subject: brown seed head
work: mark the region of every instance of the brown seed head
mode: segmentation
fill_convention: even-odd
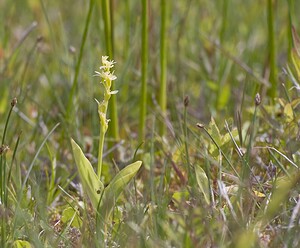
[[[188,107],[189,103],[189,96],[185,96],[184,101],[184,106],[187,107]]]
[[[17,98],[13,98],[11,102],[11,106],[14,107],[17,103]]]

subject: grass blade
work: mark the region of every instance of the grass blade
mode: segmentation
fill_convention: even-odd
[[[169,2],[165,0],[161,0],[161,20],[160,41],[160,66],[161,70],[160,81],[159,104],[163,117],[163,119],[165,119],[167,104],[167,94],[166,96],[167,90],[167,35],[166,37],[167,29],[167,2]],[[164,120],[162,124],[161,122],[159,133],[160,131],[160,135],[164,135],[165,131],[165,125]]]
[[[139,136],[140,142],[142,142],[145,136],[145,124],[147,112],[147,84],[148,62],[148,3],[149,5],[148,0],[143,0],[142,3],[142,56],[142,64],[141,75],[142,73],[141,79],[142,83],[141,88],[140,112],[139,131]]]

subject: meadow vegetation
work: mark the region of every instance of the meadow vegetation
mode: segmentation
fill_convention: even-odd
[[[297,11],[300,7],[300,2],[292,0],[232,1],[187,0],[183,1],[153,0],[101,0],[97,1],[1,0],[0,5],[0,174],[0,247],[300,247],[300,170],[300,115],[299,107],[300,101],[300,29]]]

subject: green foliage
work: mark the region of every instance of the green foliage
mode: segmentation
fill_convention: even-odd
[[[69,208],[64,209],[62,213],[61,221],[64,223],[67,223],[71,225],[69,226],[80,228],[82,224],[82,220],[80,219],[80,215],[79,211],[71,207],[67,207]]]
[[[300,1],[227,1],[168,1],[154,0],[108,1],[52,1],[18,1],[18,5],[13,1],[0,1],[0,136],[0,247],[252,247],[300,247],[299,213],[300,115],[300,43],[297,11],[300,7]],[[111,66],[115,62],[106,60],[111,70],[101,71],[95,75],[110,76],[99,83],[92,75],[103,53],[117,61],[117,79]],[[18,104],[12,109],[9,100],[18,98]],[[113,104],[117,96],[119,105]]]
[[[30,243],[28,241],[22,240],[16,240],[13,245],[13,248],[30,248],[32,247]]]
[[[142,163],[140,160],[127,166],[123,169],[116,175],[105,189],[104,188],[103,184],[94,171],[94,170],[88,159],[85,156],[80,148],[73,139],[71,141],[72,147],[75,160],[78,170],[79,175],[82,183],[83,189],[90,199],[94,209],[98,209],[99,199],[100,201],[100,206],[99,211],[101,215],[107,219],[112,211],[119,196],[131,180],[136,174],[140,168]]]
[[[137,161],[125,167],[125,168],[118,172],[118,173],[104,190],[103,195],[101,199],[100,206],[98,210],[99,211],[101,215],[103,215],[106,221],[109,217],[116,203],[119,196],[128,184],[137,173],[141,167],[142,163],[141,161]]]
[[[201,167],[200,165],[196,165],[195,168],[196,178],[200,191],[203,195],[206,203],[209,204],[210,204],[210,192],[209,181],[205,172]]]

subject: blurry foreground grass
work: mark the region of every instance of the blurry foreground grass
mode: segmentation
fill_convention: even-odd
[[[297,36],[300,32],[295,11],[300,7],[298,1],[205,1],[103,1],[75,1],[17,0],[19,1],[0,1],[0,134],[1,141],[0,156],[0,247],[101,247],[98,233],[105,233],[107,247],[296,247],[300,245],[299,150],[299,127],[300,41]],[[96,168],[99,137],[97,106],[92,100],[103,94],[97,78],[93,77],[94,71],[98,69],[101,56],[108,55],[108,42],[113,48],[113,59],[117,62],[114,69],[118,78],[115,82],[117,106],[117,118],[112,119],[119,125],[117,135],[112,134],[105,142],[101,178],[106,187],[124,166],[139,158],[144,163],[135,179],[125,188],[103,230],[96,213],[79,181],[69,138],[74,138],[80,145],[91,164]],[[110,2],[110,17],[103,18],[103,6]],[[110,22],[110,32],[103,20]],[[166,107],[160,104],[166,100]]]

